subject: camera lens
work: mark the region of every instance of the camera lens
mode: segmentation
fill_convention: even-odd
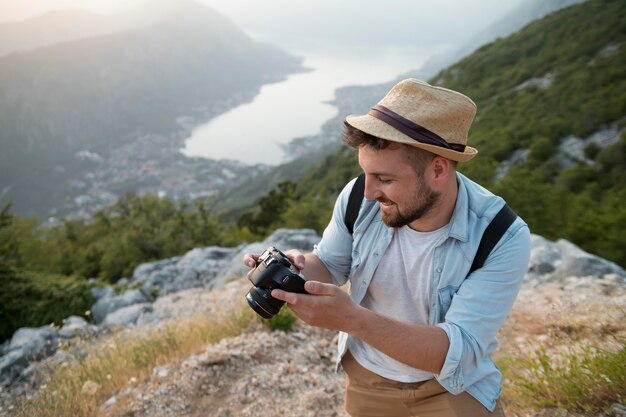
[[[263,287],[252,287],[246,296],[246,299],[249,305],[257,314],[266,319],[271,318],[276,315],[284,304],[284,301],[279,300],[271,296],[271,289]]]

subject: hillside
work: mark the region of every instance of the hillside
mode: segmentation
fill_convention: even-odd
[[[62,326],[18,330],[10,341],[0,346],[0,415],[23,416],[191,416],[342,416],[344,374],[335,372],[337,333],[290,321],[289,314],[281,314],[273,324],[261,324],[243,300],[250,287],[241,261],[243,253],[257,252],[271,244],[308,250],[320,239],[312,230],[278,230],[263,241],[235,248],[199,247],[181,256],[140,265],[125,282],[141,286],[116,293],[112,287],[100,288],[91,323],[75,317],[65,319]],[[609,262],[589,254],[566,241],[551,242],[533,234],[530,264],[517,301],[498,337],[500,344],[495,359],[506,375],[502,400],[508,415],[523,417],[621,417],[625,400],[624,313],[626,271]],[[39,362],[26,359],[29,352],[49,358]],[[162,295],[152,300],[144,296],[157,288]]]
[[[279,81],[291,72],[302,70],[300,59],[254,41],[227,19],[208,8],[189,1],[179,2],[166,19],[146,28],[77,40],[30,51],[11,54],[0,59],[0,197],[3,204],[12,199],[16,213],[49,217],[51,208],[63,208],[67,199],[71,201],[81,193],[72,181],[86,181],[99,176],[94,160],[105,160],[104,170],[119,158],[115,150],[147,138],[156,149],[132,150],[131,155],[154,152],[142,161],[145,165],[166,151],[174,159],[185,135],[193,126],[254,97],[264,83]],[[149,174],[121,187],[131,188],[140,181],[150,180]],[[97,185],[105,192],[118,194],[107,185]],[[88,159],[76,157],[80,151]]]
[[[522,2],[513,10],[500,20],[471,38],[465,42],[461,47],[443,54],[434,56],[425,63],[419,70],[410,72],[408,75],[420,79],[429,79],[434,76],[442,70],[454,64],[474,51],[485,44],[493,42],[497,38],[505,37],[521,29],[529,23],[541,18],[548,14],[573,4],[582,2],[584,0],[531,0]]]
[[[510,36],[486,45],[430,80],[434,84],[458,90],[472,97],[478,105],[478,114],[470,132],[469,143],[479,149],[479,156],[469,163],[460,165],[461,171],[506,199],[516,212],[528,222],[532,231],[553,238],[565,238],[596,254],[626,265],[626,252],[622,232],[626,214],[621,202],[626,199],[626,184],[622,179],[626,173],[626,139],[623,134],[626,123],[626,29],[626,2],[595,0],[572,6],[551,14]],[[305,211],[305,204],[315,201],[326,208],[318,213],[321,224],[339,189],[359,171],[354,153],[342,148],[301,177],[291,198],[291,212]],[[341,127],[341,119],[351,113],[362,113],[378,101],[394,83],[369,87],[349,87],[336,92],[341,116],[336,119],[337,129]],[[282,224],[279,218],[273,225]]]

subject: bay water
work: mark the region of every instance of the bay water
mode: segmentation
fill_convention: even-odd
[[[286,161],[287,157],[281,146],[295,138],[318,133],[322,124],[337,114],[337,109],[329,103],[334,97],[335,88],[351,85],[368,85],[389,81],[410,70],[418,69],[427,59],[436,54],[445,52],[449,47],[442,45],[428,48],[408,45],[368,44],[353,44],[307,39],[278,39],[256,34],[256,40],[271,43],[290,53],[304,58],[303,65],[313,71],[289,75],[285,81],[264,85],[253,101],[239,106],[195,128],[181,151],[186,155],[214,159],[226,159],[237,160],[247,164],[261,163],[275,165]]]

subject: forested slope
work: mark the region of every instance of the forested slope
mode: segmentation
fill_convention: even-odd
[[[460,165],[460,171],[502,196],[529,224],[533,232],[552,239],[565,238],[598,255],[626,266],[626,252],[622,230],[626,222],[626,211],[622,203],[626,198],[626,138],[623,134],[626,118],[626,2],[594,0],[564,9],[531,24],[515,34],[487,45],[436,76],[431,83],[460,91],[472,97],[478,105],[478,114],[470,132],[470,144],[479,149],[479,156],[469,163]],[[279,203],[284,216],[274,216],[271,227],[286,224],[297,226],[324,224],[335,196],[344,184],[359,171],[353,152],[343,149],[304,175],[292,188],[283,186],[273,192],[288,199]],[[312,203],[320,209],[318,221],[311,216]],[[295,213],[308,213],[305,218],[295,219]]]

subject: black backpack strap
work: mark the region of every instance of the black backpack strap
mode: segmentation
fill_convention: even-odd
[[[482,267],[487,258],[495,246],[518,216],[506,203],[492,220],[484,232],[482,237],[476,254],[468,275]],[[364,197],[365,183],[365,174],[363,173],[357,177],[350,194],[344,218],[344,222],[350,234],[353,234],[353,228],[359,213],[362,201]]]
[[[478,250],[476,254],[468,275],[474,271],[482,267],[487,258],[495,246],[509,227],[514,222],[517,217],[516,213],[506,204],[505,204],[485,230],[481,239]]]
[[[350,194],[344,218],[344,222],[350,234],[353,234],[353,228],[359,213],[362,201],[364,197],[365,183],[365,174],[363,173],[357,177]]]

